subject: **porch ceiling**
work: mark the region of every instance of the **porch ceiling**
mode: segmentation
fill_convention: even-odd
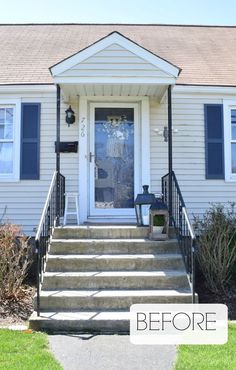
[[[145,84],[61,84],[62,91],[65,99],[69,101],[71,99],[77,96],[152,96],[156,97],[161,100],[167,88],[167,85]]]

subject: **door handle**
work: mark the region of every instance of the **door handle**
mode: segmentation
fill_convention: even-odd
[[[92,162],[93,157],[95,157],[94,153],[93,155],[92,152],[90,152],[89,155],[89,160],[91,164]]]

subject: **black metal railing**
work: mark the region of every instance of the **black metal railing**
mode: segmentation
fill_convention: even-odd
[[[37,231],[35,239],[36,250],[37,264],[37,315],[40,316],[40,291],[43,278],[43,274],[45,270],[46,260],[49,247],[50,240],[53,230],[53,228],[59,224],[59,218],[63,216],[64,212],[65,200],[65,177],[56,171],[55,171],[53,175],[52,179],[43,210]]]
[[[184,263],[191,287],[192,293],[192,302],[195,303],[195,255],[196,237],[188,215],[183,197],[174,171],[171,172],[162,177],[162,188],[163,200],[167,205],[169,209],[170,198],[171,201],[170,223],[174,226],[177,238],[183,258]],[[169,195],[169,190],[172,189],[171,198]]]

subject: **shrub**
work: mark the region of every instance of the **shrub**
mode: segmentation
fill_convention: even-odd
[[[236,260],[236,216],[234,210],[234,204],[232,203],[229,208],[219,204],[213,204],[209,210],[207,210],[202,219],[195,217],[195,227],[198,238],[198,243],[199,247],[197,253],[197,260],[199,264],[199,267],[203,274],[211,291],[218,293],[225,290],[226,285],[231,277],[234,264]]]
[[[0,298],[12,298],[17,299],[22,291],[22,284],[26,276],[28,270],[32,262],[32,257],[31,248],[28,243],[28,238],[21,236],[21,231],[20,227],[9,223],[7,224],[0,225]]]

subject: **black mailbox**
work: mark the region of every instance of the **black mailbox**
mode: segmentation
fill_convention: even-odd
[[[60,142],[59,145],[59,152],[62,153],[77,153],[78,151],[78,141],[73,141],[75,142]],[[57,142],[55,142],[55,152],[57,152]]]

